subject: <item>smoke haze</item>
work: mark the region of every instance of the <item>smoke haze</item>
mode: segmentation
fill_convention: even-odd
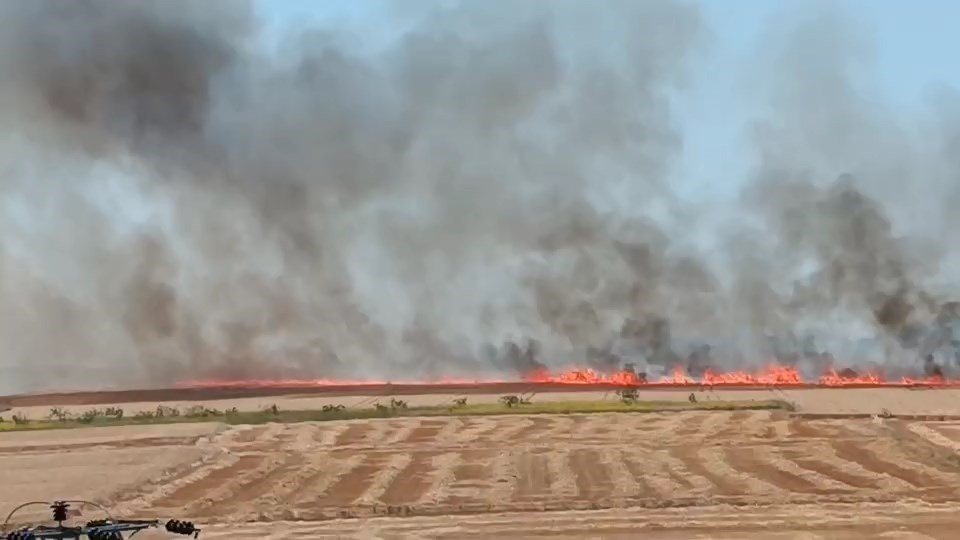
[[[267,52],[255,7],[240,1],[9,1],[0,4],[0,154],[0,295],[0,392],[62,386],[167,385],[183,379],[269,377],[376,378],[507,376],[545,366],[589,365],[611,369],[628,360],[646,366],[757,366],[774,358],[815,370],[832,361],[879,364],[889,370],[917,370],[928,353],[947,363],[960,351],[956,281],[960,250],[948,241],[957,221],[960,97],[944,89],[919,138],[901,120],[862,99],[857,77],[871,54],[842,14],[815,12],[779,24],[751,78],[759,102],[752,137],[756,163],[739,200],[692,203],[677,195],[677,162],[684,149],[672,99],[687,86],[712,37],[697,6],[680,2],[448,2],[395,17],[416,22],[388,47],[365,49],[337,29],[318,27],[285,37],[278,53]],[[69,382],[47,379],[70,371]]]

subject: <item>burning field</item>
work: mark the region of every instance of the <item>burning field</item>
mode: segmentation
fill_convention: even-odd
[[[528,384],[532,388],[560,388],[572,386],[659,388],[708,387],[785,387],[789,388],[814,387],[948,387],[960,385],[960,379],[946,378],[939,367],[932,363],[924,376],[889,379],[880,374],[868,373],[861,375],[851,368],[840,370],[830,369],[819,378],[805,379],[796,367],[771,366],[756,372],[741,371],[719,372],[708,369],[699,377],[693,377],[681,366],[675,367],[669,375],[651,381],[645,373],[638,373],[630,363],[624,369],[611,373],[605,373],[590,369],[573,369],[553,374],[545,368],[529,373],[517,380],[483,380],[445,379],[429,381],[359,381],[323,379],[315,380],[238,380],[190,381],[179,384],[179,388],[234,389],[271,388],[275,389],[310,388],[326,389],[398,386],[421,387],[460,387],[520,384]]]
[[[280,2],[229,0],[89,0],[81,2],[0,1],[0,299],[0,471],[0,506],[24,498],[91,497],[135,515],[183,514],[205,524],[211,538],[360,537],[409,538],[636,538],[638,529],[667,538],[718,535],[732,538],[950,536],[960,509],[960,248],[958,243],[960,91],[938,91],[927,116],[883,103],[899,93],[875,90],[894,73],[915,74],[912,48],[905,67],[869,76],[870,44],[860,42],[860,15],[802,5],[783,17],[727,16],[694,1],[605,2],[487,0],[373,4],[363,17],[273,13]],[[742,19],[755,27],[731,40],[713,27]],[[757,34],[755,58],[742,37]]]

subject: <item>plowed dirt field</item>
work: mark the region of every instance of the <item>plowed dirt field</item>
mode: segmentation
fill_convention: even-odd
[[[0,434],[0,511],[26,499],[85,497],[110,504],[116,514],[190,518],[205,524],[207,538],[636,538],[641,532],[663,538],[953,538],[960,509],[960,423],[885,419],[806,418],[783,411],[691,412],[407,418],[229,427],[215,424],[98,428]]]

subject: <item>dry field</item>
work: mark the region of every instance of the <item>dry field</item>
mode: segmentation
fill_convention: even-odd
[[[779,399],[795,403],[799,412],[810,414],[879,414],[884,408],[898,415],[940,415],[960,417],[960,388],[926,390],[901,388],[857,389],[747,389],[695,390],[699,401],[724,400],[745,401]],[[275,403],[285,410],[301,410],[318,409],[327,404],[342,404],[348,407],[370,407],[375,401],[388,401],[391,394],[374,395],[369,393],[333,395],[315,391],[310,393],[214,399],[204,399],[204,392],[186,399],[181,392],[171,392],[162,401],[166,406],[181,407],[202,404],[222,409],[236,407],[242,410],[258,410]],[[2,414],[22,413],[32,418],[43,418],[49,411],[52,404],[73,412],[81,412],[94,406],[117,403],[129,414],[156,409],[158,400],[137,400],[126,396],[123,402],[110,401],[111,393],[87,393],[79,395],[67,396],[63,399],[13,398],[12,410]],[[495,393],[461,393],[455,394],[432,391],[428,393],[400,396],[412,406],[428,406],[450,404],[456,397],[467,396],[470,403],[495,403],[502,394],[523,392],[515,391]],[[613,391],[579,390],[536,393],[536,402],[618,400]],[[686,401],[691,390],[667,390],[643,389],[637,395],[642,401]]]
[[[674,413],[408,418],[230,427],[213,424],[100,428],[38,432],[0,433],[0,511],[30,498],[83,497],[109,503],[117,514],[190,518],[206,524],[206,538],[638,538],[807,538],[953,538],[960,504],[960,422],[822,418],[804,418],[782,411],[691,412]],[[944,390],[887,396],[883,408],[916,407],[915,400],[944,400]],[[828,391],[835,402],[858,391]],[[808,396],[811,408],[825,401]]]

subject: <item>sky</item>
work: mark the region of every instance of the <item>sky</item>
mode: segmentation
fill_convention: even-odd
[[[753,117],[751,111],[760,104],[749,102],[750,68],[762,51],[768,25],[817,4],[809,1],[776,2],[767,0],[701,0],[695,3],[700,6],[710,37],[701,52],[686,89],[676,97],[676,121],[684,134],[684,149],[677,174],[679,192],[693,199],[735,196],[751,165],[746,135]],[[954,22],[960,19],[960,3],[944,0],[907,2],[895,0],[847,0],[830,3],[850,16],[869,42],[870,70],[864,97],[894,108],[895,115],[913,118],[924,115],[925,107],[940,84],[960,88],[960,71],[955,69],[954,51],[960,50],[960,33],[956,32]],[[393,9],[401,5],[408,8],[415,3],[384,0],[315,1],[309,0],[259,0],[258,8],[267,24],[266,35],[272,39],[315,23],[353,28],[358,41],[374,45],[399,33]]]

